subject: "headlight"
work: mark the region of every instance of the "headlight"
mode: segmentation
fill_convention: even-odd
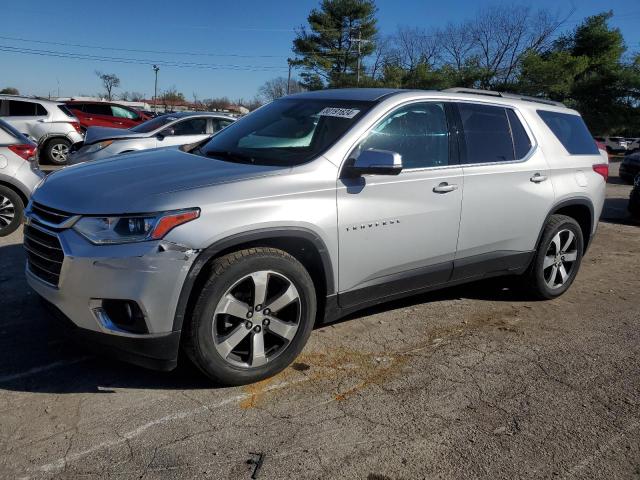
[[[99,142],[95,144],[88,146],[84,153],[88,154],[97,152],[107,147],[112,144],[115,140],[108,140],[100,142]]]
[[[137,242],[161,239],[174,228],[199,217],[200,209],[193,209],[145,215],[109,217],[83,217],[73,226],[75,230],[94,244],[115,244]]]

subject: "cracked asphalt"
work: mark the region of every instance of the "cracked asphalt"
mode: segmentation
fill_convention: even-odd
[[[567,294],[553,301],[536,302],[521,294],[508,279],[480,282],[399,301],[353,315],[349,319],[316,330],[296,363],[276,377],[244,388],[215,388],[187,363],[170,373],[155,373],[97,356],[68,340],[46,314],[24,280],[20,232],[0,240],[0,478],[163,478],[250,479],[259,453],[264,455],[257,479],[349,478],[373,480],[452,478],[640,478],[640,227],[625,216],[629,186],[621,185],[613,163],[604,218],[576,281]]]

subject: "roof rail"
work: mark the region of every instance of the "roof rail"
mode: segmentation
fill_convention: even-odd
[[[563,103],[537,97],[528,96],[512,93],[487,90],[467,88],[456,87],[443,90],[443,92],[456,93],[463,93],[470,94],[515,99],[548,105],[566,107]]]

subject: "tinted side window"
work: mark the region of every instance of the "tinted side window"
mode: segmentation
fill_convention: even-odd
[[[41,116],[46,116],[48,113],[46,109],[40,104],[36,104],[36,115]]]
[[[538,114],[570,154],[575,155],[598,155],[599,151],[581,116],[550,111],[538,110]]]
[[[369,133],[359,146],[360,150],[374,149],[391,151],[401,154],[404,168],[419,168],[449,165],[449,133],[444,103],[418,103],[399,108],[384,119]]]
[[[85,104],[83,109],[85,113],[101,115],[112,116],[111,109],[109,105],[95,104]]]
[[[466,151],[466,163],[485,163],[511,161],[515,159],[513,144],[506,108],[475,104],[461,103],[458,106],[464,132]]]
[[[213,126],[213,131],[216,132],[226,127],[232,123],[234,123],[232,121],[228,120],[213,120],[212,124]]]
[[[83,110],[84,104],[78,104],[74,103],[72,104],[66,104],[66,107],[72,110],[84,111]]]
[[[179,122],[173,126],[174,131],[174,135],[192,135],[205,134],[206,130],[207,118],[195,118]]]
[[[532,146],[531,140],[525,130],[519,119],[513,110],[507,108],[507,115],[508,117],[512,135],[515,154],[515,159],[521,159],[527,155]]]
[[[134,120],[139,118],[137,114],[134,113],[134,112],[122,107],[113,105],[112,107],[111,105],[111,112],[112,116],[121,118],[134,119]]]
[[[36,104],[31,102],[20,101],[14,100],[9,100],[9,111],[8,116],[34,116],[36,113]]]

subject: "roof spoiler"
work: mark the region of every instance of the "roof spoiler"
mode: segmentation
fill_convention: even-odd
[[[442,92],[455,93],[461,93],[478,95],[514,99],[554,106],[567,107],[562,103],[542,98],[527,96],[511,93],[488,90],[477,89],[457,87],[446,89]]]

